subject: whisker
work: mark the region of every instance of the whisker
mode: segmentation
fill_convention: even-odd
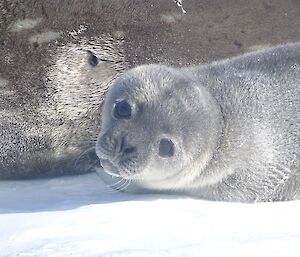
[[[113,187],[116,186],[121,183],[124,179],[122,177],[120,180],[112,184],[108,185],[105,186],[109,187]]]
[[[89,148],[84,151],[77,157],[75,161],[74,166],[76,169],[77,164],[81,157],[91,150],[94,149],[95,149],[95,147],[91,147]]]
[[[118,191],[122,191],[120,190],[126,185],[127,181],[128,180],[123,179],[122,184],[121,183],[118,187],[114,188]]]
[[[107,192],[111,193],[115,193],[119,191],[119,188],[122,188],[126,182],[122,177],[120,180],[115,183],[111,185],[107,185],[108,189]]]
[[[125,186],[121,189],[119,190],[122,191],[126,189],[130,186],[131,182],[131,180],[127,180],[127,184],[125,184]]]
[[[124,182],[118,189],[118,191],[122,191],[126,189],[130,184],[131,183],[130,180],[125,180],[125,184]]]
[[[108,187],[106,191],[108,193],[117,193],[118,191],[116,188]]]

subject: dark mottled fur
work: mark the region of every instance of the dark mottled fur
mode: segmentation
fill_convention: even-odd
[[[118,40],[104,34],[98,37],[88,38],[81,36],[72,36],[72,42],[62,43],[46,51],[48,57],[43,60],[45,64],[42,71],[36,70],[32,75],[32,82],[26,82],[26,87],[20,88],[21,81],[9,81],[5,87],[0,89],[1,118],[0,123],[0,179],[19,179],[68,174],[74,174],[92,171],[99,163],[95,155],[94,147],[100,123],[102,103],[106,92],[112,80],[116,78],[127,66],[123,53],[122,40]],[[91,65],[90,60],[91,56],[96,56],[98,61],[97,65]],[[33,68],[28,64],[25,69]],[[22,78],[26,77],[27,73],[23,73]],[[39,81],[36,80],[36,76],[40,76]]]

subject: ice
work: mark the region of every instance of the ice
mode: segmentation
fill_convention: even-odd
[[[41,257],[48,256],[55,257],[66,256],[79,257],[86,256],[91,257],[126,256],[142,257],[149,256],[184,256],[191,257],[195,256],[250,257],[256,256],[269,257],[300,257],[300,201],[248,204],[216,202],[211,202],[179,196],[155,195],[133,195],[117,192],[112,193],[102,182],[95,173],[84,175],[41,180],[13,181],[0,182],[0,257],[19,256]]]

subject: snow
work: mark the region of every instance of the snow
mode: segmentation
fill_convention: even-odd
[[[244,257],[250,256],[275,257],[300,257],[300,201],[273,203],[261,203],[251,204],[212,202],[178,196],[156,195],[133,195],[117,192],[113,192],[105,186],[96,174],[89,174],[77,176],[41,180],[15,181],[8,181],[0,182],[0,257],[16,256],[33,257],[58,257],[62,256],[83,257],[134,256],[132,257],[178,256],[197,257],[201,256]]]

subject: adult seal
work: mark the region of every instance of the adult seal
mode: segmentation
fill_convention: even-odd
[[[102,119],[102,126],[96,148],[98,155],[106,173],[122,181],[128,181],[128,191],[182,193],[212,200],[237,201],[247,202],[288,200],[296,198],[300,188],[300,168],[299,164],[300,144],[300,43],[283,45],[273,48],[199,66],[178,69],[161,65],[148,65],[135,68],[127,72],[114,82],[106,95]]]

